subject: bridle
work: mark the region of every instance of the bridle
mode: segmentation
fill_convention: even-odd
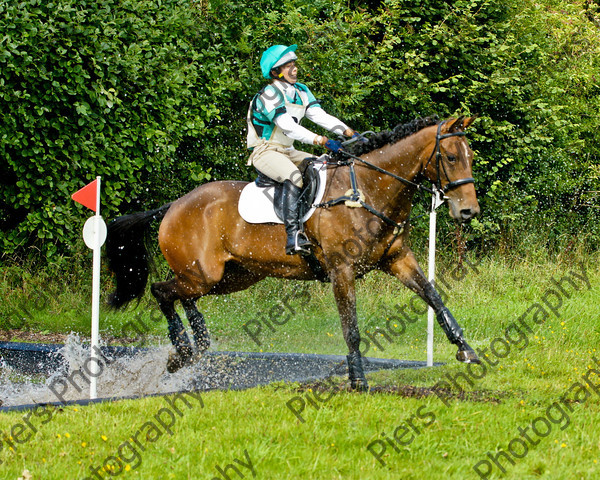
[[[425,165],[422,171],[425,172],[435,154],[436,160],[437,179],[435,185],[438,191],[442,192],[444,194],[453,189],[463,185],[475,182],[474,178],[468,177],[449,182],[443,188],[441,185],[441,170],[443,169],[445,175],[448,180],[451,180],[447,172],[444,162],[442,162],[441,145],[441,140],[456,136],[464,136],[467,134],[462,131],[448,133],[441,135],[441,129],[445,122],[439,122],[436,135],[436,146]]]

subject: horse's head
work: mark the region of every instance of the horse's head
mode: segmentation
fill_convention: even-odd
[[[473,153],[466,140],[464,130],[473,123],[476,117],[463,117],[456,119],[450,119],[443,122],[436,127],[432,128],[434,135],[426,150],[424,173],[426,177],[440,189],[448,200],[450,208],[450,215],[453,219],[463,222],[467,222],[479,214],[480,210],[474,186],[474,181],[472,177],[472,169]]]

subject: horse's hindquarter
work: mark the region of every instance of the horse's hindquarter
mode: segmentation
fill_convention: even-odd
[[[241,218],[238,212],[238,202],[242,189],[248,182],[232,181],[219,181],[205,184],[175,201],[165,216],[159,230],[159,242],[162,252],[175,274],[179,276],[189,276],[190,270],[196,274],[201,268],[201,273],[209,283],[218,283],[223,276],[225,264],[232,261],[238,263],[244,270],[266,276],[308,279],[312,275],[302,260],[297,256],[289,256],[285,254],[285,231],[283,225],[259,224],[249,224]]]

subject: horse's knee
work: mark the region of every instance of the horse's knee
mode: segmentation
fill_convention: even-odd
[[[361,341],[361,337],[358,333],[356,334],[350,334],[346,340],[347,345],[350,351],[355,352],[359,351]]]

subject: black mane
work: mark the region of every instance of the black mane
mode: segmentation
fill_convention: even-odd
[[[354,155],[359,156],[365,154],[389,144],[394,143],[417,132],[421,129],[439,123],[438,116],[430,116],[428,117],[415,119],[405,124],[400,124],[392,129],[376,133],[370,136],[368,142],[356,142],[347,146],[346,150]]]

